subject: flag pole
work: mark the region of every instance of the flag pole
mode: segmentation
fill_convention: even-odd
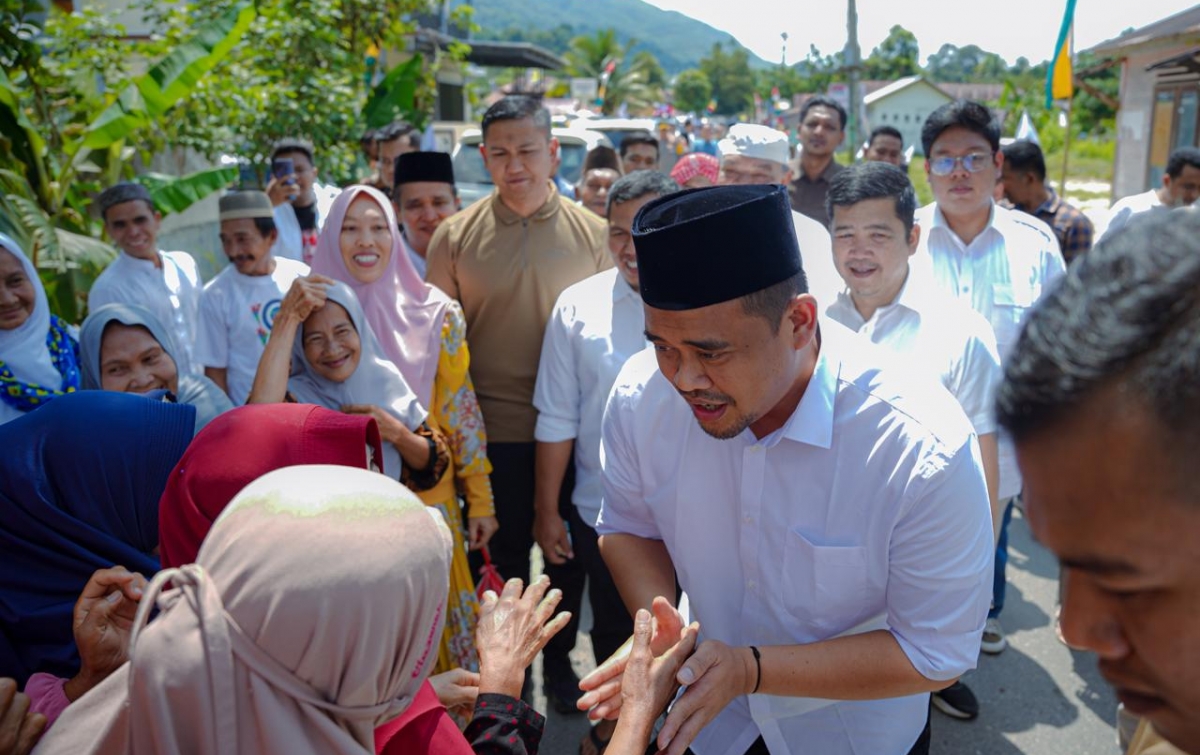
[[[1064,146],[1064,150],[1061,179],[1060,184],[1060,197],[1065,200],[1069,157],[1069,152],[1071,144],[1071,124],[1072,102],[1069,98],[1065,103],[1065,108],[1066,132]]]

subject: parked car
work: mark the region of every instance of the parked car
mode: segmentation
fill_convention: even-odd
[[[603,133],[617,150],[626,134],[633,131],[647,131],[652,134],[656,134],[656,121],[651,118],[596,118],[575,120],[572,124],[573,128]]]
[[[491,193],[494,187],[479,150],[483,133],[478,129],[470,129],[462,133],[453,153],[453,164],[457,189],[464,208]],[[559,142],[560,163],[557,175],[572,187],[578,183],[582,166],[587,153],[598,146],[613,146],[603,133],[573,128],[552,128],[552,134]]]

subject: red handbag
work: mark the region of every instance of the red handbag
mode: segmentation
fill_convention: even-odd
[[[498,595],[503,591],[505,583],[498,570],[492,563],[488,548],[484,547],[481,552],[485,563],[479,570],[479,579],[476,592],[479,599],[482,600],[484,593],[490,590]]]

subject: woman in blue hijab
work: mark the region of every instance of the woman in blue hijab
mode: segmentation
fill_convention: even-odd
[[[214,418],[234,407],[227,395],[207,377],[180,372],[176,355],[181,353],[174,337],[157,316],[139,305],[115,303],[103,306],[90,313],[83,324],[79,336],[82,385],[85,390],[106,390],[142,394],[164,389],[174,395],[178,403],[191,405],[196,408],[196,433]]]
[[[14,677],[22,686],[31,673],[42,671],[70,679],[80,669],[72,627],[73,606],[94,571],[118,564],[148,577],[158,570],[158,502],[171,472],[194,435],[195,408],[136,395],[99,391],[67,394],[0,427],[0,593],[0,677]]]

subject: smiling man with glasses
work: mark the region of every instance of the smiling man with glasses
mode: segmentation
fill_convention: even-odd
[[[1004,160],[999,146],[1000,128],[989,109],[979,103],[959,100],[935,109],[923,126],[921,133],[926,172],[936,201],[916,211],[916,223],[929,231],[920,240],[917,255],[931,264],[935,280],[945,291],[976,309],[992,326],[1002,362],[1006,361],[1017,339],[1023,319],[1050,285],[1063,274],[1065,267],[1056,238],[1045,223],[1029,215],[995,205],[992,195]],[[1011,442],[1004,435],[999,438],[999,496],[1003,513],[996,554],[992,606],[980,650],[996,655],[1008,646],[998,618],[1004,605],[1007,555],[1007,529],[1012,513],[1012,502],[1021,492],[1022,484]],[[950,716],[974,719],[979,707],[969,689],[959,683],[934,696],[935,705]]]

